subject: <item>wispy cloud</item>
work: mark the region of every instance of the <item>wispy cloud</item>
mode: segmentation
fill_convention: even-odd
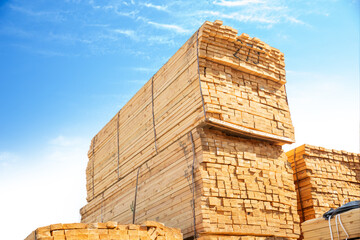
[[[252,13],[248,14],[241,14],[237,12],[229,13],[224,13],[217,11],[199,11],[198,13],[201,15],[208,15],[215,16],[222,19],[228,19],[235,20],[241,22],[250,22],[267,23],[271,24],[279,22],[279,19],[274,18],[273,16],[271,17],[261,14],[256,14]]]
[[[150,21],[148,21],[148,24],[155,26],[156,28],[160,28],[169,30],[174,31],[178,33],[187,33],[190,31],[186,29],[185,29],[180,26],[171,24],[163,24]]]
[[[0,152],[0,170],[3,169],[4,169],[10,165],[15,163],[18,162],[19,157],[17,155],[10,152]]]
[[[136,38],[136,34],[135,31],[131,30],[118,29],[114,29],[113,31],[118,34],[121,34],[134,39]]]
[[[154,72],[158,69],[153,68],[143,67],[135,67],[131,69],[135,71],[146,72]]]
[[[148,81],[145,80],[131,80],[127,81],[128,83],[139,84],[143,85],[144,84]]]
[[[117,15],[127,17],[134,18],[137,16],[138,12],[138,10],[129,10],[135,3],[132,1],[128,2],[124,1],[116,2],[111,4],[103,5],[98,5],[92,0],[90,0],[89,3],[92,8],[97,10],[112,11]],[[127,10],[127,11],[125,10],[126,8]]]
[[[83,138],[75,137],[68,137],[63,135],[59,135],[59,136],[54,138],[49,141],[50,145],[60,147],[67,147],[76,146],[80,145],[84,143],[84,139]]]
[[[136,10],[128,12],[120,11],[116,8],[115,8],[114,12],[119,16],[123,16],[133,18],[135,18],[138,13],[138,11]]]
[[[60,22],[65,20],[65,16],[60,12],[52,11],[40,11],[32,10],[32,9],[19,6],[10,4],[9,7],[11,10],[27,15],[31,17],[41,17],[45,18],[45,20],[49,21],[53,21]]]
[[[223,6],[230,7],[243,6],[251,4],[256,4],[265,2],[262,0],[241,0],[231,1],[221,0],[219,1],[214,1],[213,4]]]
[[[292,16],[285,16],[285,19],[292,23],[304,25],[305,23],[302,21]]]
[[[148,42],[153,45],[154,44],[162,44],[174,46],[175,44],[175,43],[174,39],[169,37],[163,36],[152,36],[148,37]]]
[[[168,11],[167,8],[169,8],[165,5],[166,6],[156,5],[155,5],[151,3],[144,3],[143,5],[149,8],[153,8],[158,10],[161,11]]]

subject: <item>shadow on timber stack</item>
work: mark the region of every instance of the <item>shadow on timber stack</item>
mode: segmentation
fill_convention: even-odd
[[[195,237],[202,239],[298,239],[300,232],[293,172],[280,145],[294,142],[294,131],[287,102],[284,54],[256,38],[251,38],[246,34],[237,35],[237,30],[223,25],[221,21],[204,23],[200,28],[103,128],[91,141],[87,171],[87,205],[81,209],[82,222],[92,222],[115,221],[125,223],[132,223],[134,207],[136,207],[135,223],[150,220],[162,221],[166,226],[180,228],[185,238]],[[135,192],[137,199],[135,206]]]

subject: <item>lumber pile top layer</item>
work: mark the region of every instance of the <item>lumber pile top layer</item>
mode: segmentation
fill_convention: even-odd
[[[335,217],[330,220],[330,227],[329,225],[329,221],[322,218],[318,218],[306,221],[301,224],[302,230],[304,236],[304,240],[331,240],[331,234],[333,237],[333,239],[356,239],[360,238],[360,209],[354,209],[347,212],[340,214],[335,218]],[[341,227],[340,222],[342,223],[344,228]],[[339,215],[340,217],[340,221],[339,220]]]
[[[83,223],[59,224],[54,224],[47,226],[38,228],[29,235],[25,240],[80,240],[84,239],[99,240],[113,240],[117,239],[126,240],[183,240],[182,235],[180,230],[178,229],[166,227],[161,223],[151,221],[147,221],[140,225],[135,225],[131,224],[127,225],[120,224],[116,222],[96,223],[91,223],[87,224]]]
[[[341,206],[344,202],[360,199],[360,154],[317,147],[306,144],[286,153],[289,161],[291,163],[294,173],[294,178],[298,196],[298,210],[302,222],[311,219],[320,217],[331,208],[336,208]]]

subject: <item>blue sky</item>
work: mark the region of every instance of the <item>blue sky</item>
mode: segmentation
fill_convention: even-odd
[[[8,219],[21,220],[8,209],[15,210],[30,222],[24,232],[9,233],[5,239],[21,239],[38,226],[59,222],[79,222],[78,209],[85,204],[85,171],[88,147],[91,139],[131,97],[177,50],[205,21],[223,20],[224,24],[258,38],[285,53],[287,76],[287,90],[297,143],[292,146],[285,146],[286,150],[305,143],[343,150],[359,152],[359,20],[360,0],[317,1],[245,0],[229,1],[225,0],[197,1],[118,1],[74,0],[54,1],[30,0],[0,1],[0,191],[8,196],[0,200],[0,211],[5,213],[6,222],[0,222],[0,226],[6,226]]]

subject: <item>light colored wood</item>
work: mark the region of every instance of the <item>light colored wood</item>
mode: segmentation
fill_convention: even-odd
[[[296,155],[294,160],[294,149],[286,153],[294,173],[294,178],[298,196],[298,210],[302,222],[311,219],[319,217],[331,208],[335,208],[339,207],[346,201],[356,200],[360,198],[360,154],[352,153],[313,146],[305,144],[295,149]]]
[[[302,224],[302,229],[304,236],[305,240],[317,239],[321,239],[325,240],[327,239],[331,239],[330,232],[330,226],[334,240],[335,238],[336,240],[339,233],[340,239],[346,239],[346,234],[342,228],[339,222],[334,218],[330,220],[330,225],[329,227],[329,221],[322,218],[316,218],[318,219],[313,219],[306,221]],[[356,209],[340,214],[340,218],[343,225],[346,231],[349,235],[349,239],[352,238],[360,237],[360,209]],[[335,226],[338,225],[338,228]]]
[[[104,223],[92,223],[86,224],[82,223],[62,224],[55,224],[40,228],[37,229],[24,240],[71,240],[94,239],[109,239],[152,240],[158,239],[159,240],[182,240],[183,238],[180,229],[172,228],[164,226],[164,224],[153,221],[146,221],[140,225],[129,224],[125,225],[112,221]]]
[[[141,166],[138,183],[136,222],[156,219],[163,222],[168,226],[181,228],[185,238],[193,236],[193,210],[196,216],[195,228],[201,234],[244,236],[242,235],[284,237],[291,239],[299,236],[299,218],[297,214],[295,188],[292,174],[280,145],[294,141],[294,131],[286,98],[285,83],[284,58],[282,53],[255,38],[251,38],[245,34],[238,36],[236,30],[223,25],[219,20],[213,23],[207,22],[179,50],[110,121],[93,139],[88,153],[89,161],[87,168],[87,196],[88,204],[81,209],[82,222],[90,222],[116,220],[126,223],[132,221],[130,206],[134,199],[136,183],[137,169]],[[193,149],[194,144],[196,161],[194,167],[195,200],[192,193],[192,173]],[[192,132],[194,142],[189,139]]]

